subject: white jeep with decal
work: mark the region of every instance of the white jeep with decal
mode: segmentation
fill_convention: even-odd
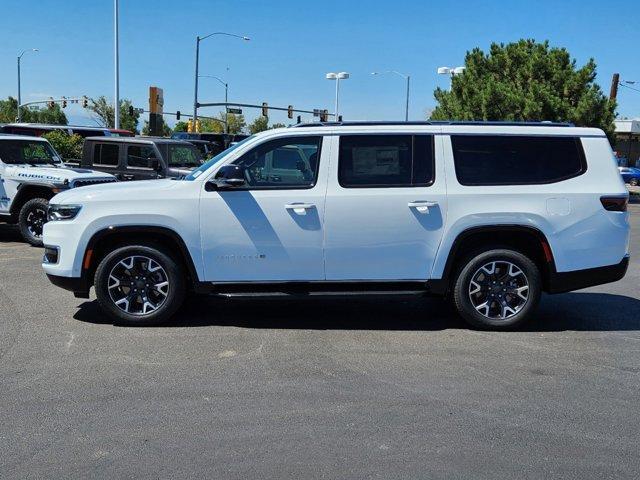
[[[114,175],[90,170],[67,167],[48,141],[42,138],[12,135],[0,135],[0,220],[18,224],[23,238],[32,245],[42,246],[42,229],[47,220],[48,200],[59,192],[72,188],[116,181]]]

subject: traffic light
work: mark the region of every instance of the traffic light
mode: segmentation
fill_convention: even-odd
[[[82,106],[83,108],[87,108],[88,106],[88,98],[87,96],[83,96],[82,99]]]
[[[128,110],[129,116],[134,116],[134,107],[131,105],[130,104]]]
[[[176,114],[176,120],[180,120],[181,116],[181,115],[180,111],[177,111]]]
[[[189,133],[193,133],[193,122],[190,118],[187,123],[187,132]]]
[[[289,119],[293,119],[294,114],[293,107],[294,106],[290,105],[288,107],[288,117]]]
[[[268,117],[268,104],[267,102],[263,102],[262,105],[262,116]]]
[[[47,104],[48,108],[53,109],[55,105],[55,103],[52,97],[50,97],[50,99]]]
[[[328,120],[328,110],[326,109],[320,113],[320,121],[323,122],[327,122]]]
[[[62,99],[62,108],[66,108],[67,106],[67,101],[66,97],[63,96]]]
[[[201,131],[201,122],[200,120],[196,120],[195,123],[195,131],[196,133],[200,133]]]

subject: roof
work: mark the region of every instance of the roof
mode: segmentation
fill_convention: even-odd
[[[347,126],[426,126],[449,125],[480,126],[488,125],[489,126],[516,126],[535,127],[535,126],[546,127],[552,126],[559,127],[573,127],[574,124],[566,122],[552,122],[548,121],[534,122],[489,121],[345,121],[341,122],[324,122],[302,123],[291,126],[295,128],[304,127],[321,127],[326,126],[330,127]]]
[[[14,123],[9,123],[2,126],[6,126],[20,127],[41,128],[64,129],[74,129],[97,130],[114,130],[107,127],[95,126],[67,125],[55,124],[30,123],[24,122],[20,123],[16,122]]]
[[[38,136],[17,135],[13,134],[8,134],[0,133],[0,140],[24,140],[39,141],[48,142],[45,138]]]
[[[102,142],[125,143],[137,143],[158,144],[165,143],[184,144],[188,144],[188,141],[181,139],[176,139],[164,137],[139,136],[135,137],[120,137],[98,136],[92,136],[84,138],[87,140],[98,141]]]
[[[615,120],[615,133],[640,134],[640,119],[626,119],[624,120]]]

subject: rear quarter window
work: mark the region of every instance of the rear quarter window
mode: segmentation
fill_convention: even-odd
[[[524,185],[545,184],[558,182],[581,175],[586,171],[587,166],[581,142],[579,137],[562,137],[495,135],[451,135],[456,174],[459,184],[469,186],[510,185]]]

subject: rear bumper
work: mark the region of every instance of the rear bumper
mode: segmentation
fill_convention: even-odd
[[[66,277],[49,274],[47,274],[48,279],[56,286],[69,291],[73,292],[75,297],[80,298],[89,298],[89,287],[85,279],[80,277]]]
[[[613,282],[620,280],[625,276],[629,262],[629,257],[627,254],[620,263],[601,267],[565,272],[554,272],[549,275],[549,279],[547,293],[561,293]]]

